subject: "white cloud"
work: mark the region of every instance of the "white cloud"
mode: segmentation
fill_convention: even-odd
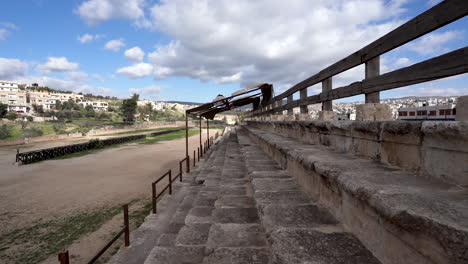
[[[0,22],[0,40],[5,40],[10,33],[11,33],[11,30],[16,30],[18,29],[16,25],[12,23],[6,22]]]
[[[82,43],[86,43],[91,42],[94,38],[94,36],[89,34],[85,34],[81,36],[78,36],[77,39]]]
[[[350,54],[388,32],[402,23],[399,19],[404,1],[359,0],[319,1],[297,0],[293,1],[273,0],[245,1],[213,0],[172,0],[162,1],[151,8],[151,27],[170,36],[174,40],[166,45],[158,45],[154,51],[148,54],[149,59],[153,66],[156,79],[174,76],[186,76],[201,80],[221,83],[230,82],[239,82],[243,85],[254,82],[272,82],[277,87],[296,83]]]
[[[0,27],[0,40],[5,40],[7,36],[8,32],[9,33],[6,29],[1,29]]]
[[[141,78],[148,76],[152,74],[154,69],[152,65],[147,63],[138,63],[131,66],[121,68],[116,71],[118,72],[116,73],[125,75],[130,78],[134,79]]]
[[[160,92],[162,88],[162,87],[155,85],[150,85],[152,86],[148,86],[141,88],[130,88],[129,91],[132,95],[133,94],[135,93],[140,95],[145,98],[149,98],[154,100],[158,98],[160,96]]]
[[[407,49],[414,51],[422,55],[435,54],[442,53],[448,51],[442,46],[445,44],[453,40],[458,39],[462,37],[464,33],[463,31],[447,31],[442,33],[431,33],[424,36],[411,43],[408,43],[406,46]]]
[[[112,89],[100,86],[96,87],[86,84],[83,79],[71,79],[73,78],[60,79],[47,76],[24,76],[15,80],[28,84],[37,83],[42,86],[46,86],[57,90],[68,91],[72,91],[78,93],[80,92],[85,93],[91,93],[95,95],[112,95],[115,93]]]
[[[427,6],[431,7],[441,2],[443,0],[430,0],[427,2]]]
[[[403,95],[410,96],[408,95],[423,96],[457,96],[468,95],[468,88],[436,88],[432,87],[408,88],[404,87],[406,88],[397,89],[400,94]]]
[[[127,59],[131,61],[139,62],[143,61],[144,56],[145,54],[142,50],[142,49],[137,46],[130,49],[126,50],[124,54]]]
[[[144,16],[144,13],[143,9],[145,5],[145,0],[90,0],[82,3],[75,11],[89,26],[94,26],[104,21],[116,18],[128,19],[135,20],[140,18]]]
[[[105,49],[110,50],[116,52],[120,50],[124,45],[125,47],[125,43],[123,39],[114,39],[116,40],[111,40],[106,43],[104,47]]]
[[[7,22],[0,22],[0,26],[13,30],[17,30],[18,28],[15,24]]]
[[[102,37],[103,36],[98,34],[94,35],[86,33],[81,36],[78,36],[77,39],[78,40],[83,44],[88,43],[94,40],[96,40]]]
[[[74,71],[72,72],[68,72],[67,75],[71,80],[79,81],[83,81],[87,79],[89,76],[88,74],[84,72]]]
[[[17,59],[1,58],[0,59],[0,79],[7,80],[14,80],[25,75],[28,70],[29,66],[28,63]]]
[[[48,74],[52,72],[56,72],[73,71],[77,69],[78,69],[79,64],[77,63],[69,62],[67,58],[65,57],[48,57],[47,63],[38,65],[36,68],[37,71],[43,74]]]

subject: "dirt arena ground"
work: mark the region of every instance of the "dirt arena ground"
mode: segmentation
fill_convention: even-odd
[[[150,183],[169,169],[178,172],[178,162],[185,154],[185,138],[148,145],[129,143],[116,148],[106,149],[84,156],[60,160],[51,160],[28,165],[16,166],[14,162],[16,147],[0,147],[0,223],[1,227],[0,236],[21,229],[30,227],[42,222],[47,222],[102,208],[109,208],[140,199],[149,199],[151,190]],[[92,256],[99,247],[105,244],[109,232],[120,225],[121,219],[105,223],[101,229],[75,241],[70,249],[76,260],[84,260]],[[85,141],[81,140],[39,143],[29,146],[22,146],[21,150],[36,149]],[[189,154],[199,146],[199,134],[189,138]],[[44,263],[57,263],[56,256],[50,256]],[[216,131],[210,129],[210,135],[214,135]],[[206,130],[201,134],[206,140]]]

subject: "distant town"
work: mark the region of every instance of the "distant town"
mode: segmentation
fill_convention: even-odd
[[[50,88],[40,86],[36,83],[29,85],[23,84],[13,81],[4,81],[0,80],[0,103],[8,105],[8,111],[13,112],[27,116],[35,116],[39,113],[57,110],[57,106],[72,101],[74,105],[84,108],[88,107],[97,112],[105,112],[114,111],[109,102],[119,100],[116,97],[87,95],[66,91],[57,91]],[[384,99],[380,102],[391,106],[393,119],[410,120],[454,120],[456,113],[455,104],[456,106],[457,96],[446,97],[440,96],[427,96],[425,97],[407,97],[388,99]],[[180,113],[184,113],[188,109],[198,105],[200,103],[177,102],[165,102],[140,99],[137,102],[138,107],[144,107],[151,106],[153,111],[162,111],[169,109]],[[343,102],[334,102],[332,111],[336,112],[338,120],[356,120],[356,107],[360,102],[345,103]],[[317,117],[321,109],[320,105],[308,105],[309,111],[312,117]],[[300,113],[297,107],[293,112]],[[142,117],[143,120],[148,120],[148,117]]]
[[[455,105],[456,107],[457,96],[444,97],[442,96],[425,96],[423,97],[407,97],[387,99],[382,99],[380,103],[389,105],[392,110],[392,115],[393,119],[406,120],[454,120],[456,112]],[[364,102],[333,102],[333,110],[337,115],[337,120],[356,120],[356,106]],[[318,119],[319,111],[321,111],[321,104],[308,105],[309,113],[313,119]],[[293,111],[299,114],[299,110],[298,108]]]

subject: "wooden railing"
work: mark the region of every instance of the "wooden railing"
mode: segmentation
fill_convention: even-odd
[[[361,94],[366,94],[366,103],[379,103],[379,92],[387,90],[434,80],[468,72],[468,46],[424,61],[410,66],[380,75],[380,55],[405,44],[417,38],[444,26],[463,17],[468,14],[468,7],[467,0],[446,0],[426,11],[356,52],[328,67],[318,73],[295,85],[281,94],[275,97],[267,104],[251,112],[247,117],[252,117],[275,114],[287,110],[289,115],[293,113],[293,108],[300,107],[300,112],[304,114],[308,113],[307,106],[311,104],[322,103],[324,111],[332,111],[332,100],[339,99]],[[365,63],[366,75],[363,81],[353,83],[347,86],[332,89],[332,80],[333,76],[357,66]],[[322,81],[322,93],[307,97],[307,88]],[[293,96],[298,91],[301,97],[297,100],[293,100]],[[285,98],[287,103],[282,105]]]

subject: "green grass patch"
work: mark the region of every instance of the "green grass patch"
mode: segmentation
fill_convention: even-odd
[[[135,141],[136,143],[143,144],[153,144],[162,141],[166,141],[178,139],[183,138],[185,137],[186,133],[185,131],[180,131],[172,133],[157,136],[155,137],[148,136],[144,139],[142,139]],[[199,130],[195,129],[194,129],[187,131],[189,132],[189,136],[191,136],[195,135],[199,133]]]
[[[176,129],[181,129],[184,127],[167,127],[167,128],[149,129],[136,130],[124,132],[115,133],[100,135],[98,136],[110,136],[127,135],[135,134],[139,133],[152,132],[162,131]]]
[[[121,206],[103,208],[69,217],[50,221],[37,223],[29,227],[18,229],[2,235],[0,238],[0,248],[2,248],[2,253],[0,256],[0,262],[13,263],[37,263],[45,259],[51,255],[56,254],[70,246],[76,240],[84,235],[95,231],[106,222],[116,215],[122,212]]]

